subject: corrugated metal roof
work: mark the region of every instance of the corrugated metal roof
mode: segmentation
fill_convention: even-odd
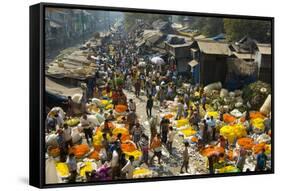
[[[70,96],[77,93],[82,93],[82,89],[79,87],[68,87],[58,83],[54,81],[47,77],[45,77],[46,90],[55,94],[57,94],[65,96]]]
[[[265,54],[270,55],[271,53],[271,44],[257,44],[258,49],[261,54]]]
[[[154,44],[159,40],[162,38],[163,34],[164,33],[162,33],[158,30],[144,30],[144,31],[141,38],[139,40],[136,44],[137,47],[141,46],[145,44],[150,45]]]
[[[226,55],[231,55],[231,52],[229,48],[227,43],[223,42],[220,42],[208,40],[197,40],[197,41],[200,51],[206,54]]]

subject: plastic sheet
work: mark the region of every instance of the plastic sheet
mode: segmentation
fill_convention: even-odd
[[[99,123],[103,123],[105,120],[104,116],[100,115],[102,114],[96,113],[95,116],[99,122]]]
[[[45,165],[46,171],[45,170],[46,174],[45,180],[46,184],[54,184],[59,183],[59,178],[57,174],[58,174],[58,172],[56,168],[56,164],[55,160],[51,157],[49,157],[46,161]]]
[[[101,106],[101,103],[100,99],[94,98],[92,98],[92,103],[93,103],[98,106]]]
[[[97,119],[96,115],[88,115],[87,117],[91,124],[93,124],[95,126],[100,126],[101,122]]]
[[[270,113],[271,109],[271,94],[269,94],[266,99],[264,103],[260,109],[260,112],[264,113],[266,115]]]

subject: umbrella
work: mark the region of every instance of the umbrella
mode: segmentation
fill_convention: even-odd
[[[153,57],[151,60],[151,62],[155,64],[159,64],[160,65],[165,63],[163,59],[159,57]]]
[[[146,63],[144,62],[139,62],[138,66],[141,67],[145,67],[146,65]]]

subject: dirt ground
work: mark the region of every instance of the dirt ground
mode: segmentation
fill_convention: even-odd
[[[197,151],[196,153],[196,148],[192,147],[189,148],[190,159],[189,164],[189,172],[184,174],[180,174],[180,170],[182,163],[182,153],[184,148],[183,143],[183,138],[176,133],[175,139],[173,143],[173,149],[172,154],[169,153],[165,146],[162,146],[162,155],[161,166],[157,162],[157,158],[155,158],[154,164],[149,168],[157,172],[159,176],[176,176],[183,175],[204,174],[209,172],[205,165],[205,160]],[[146,113],[146,102],[147,98],[143,91],[141,95],[138,99],[134,93],[124,90],[125,93],[128,99],[132,98],[135,102],[137,107],[136,113],[141,124],[148,124],[148,119]],[[163,109],[159,110],[159,107],[156,102],[154,107],[152,111],[153,116],[159,115],[158,116],[160,120],[160,114],[166,111]],[[150,128],[144,125],[144,133],[150,136]],[[151,156],[154,154],[151,151],[149,154]]]

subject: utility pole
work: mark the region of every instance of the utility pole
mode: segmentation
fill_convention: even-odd
[[[85,35],[84,37],[85,33],[84,22],[84,14],[82,9],[81,11],[81,15],[82,29],[82,35],[83,45],[85,42]]]
[[[106,12],[105,10],[104,12],[104,16],[103,14],[104,18],[103,17],[104,24],[104,32],[106,30],[107,26]]]
[[[108,22],[108,29],[110,32],[110,27],[111,29],[110,24],[110,10],[108,13],[108,20],[107,18]]]

